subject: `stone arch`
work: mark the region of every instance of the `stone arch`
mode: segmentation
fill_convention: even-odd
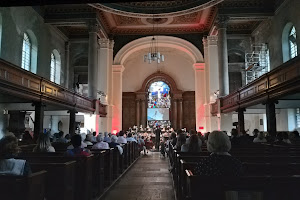
[[[194,63],[200,63],[204,62],[203,56],[199,49],[196,47],[191,43],[183,39],[171,36],[156,36],[157,42],[157,46],[160,47],[167,47],[176,49],[185,53],[192,59]],[[138,51],[142,49],[148,49],[149,47],[149,42],[151,41],[152,37],[153,36],[148,36],[138,39],[137,39],[125,45],[116,55],[114,59],[114,65],[123,65],[125,61],[129,56]]]

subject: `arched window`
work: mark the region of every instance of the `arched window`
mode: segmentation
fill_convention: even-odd
[[[61,61],[59,52],[57,50],[53,50],[53,52],[51,53],[50,74],[50,80],[55,83],[60,84],[60,80],[61,66]]]
[[[21,67],[26,70],[30,71],[31,59],[32,46],[31,42],[27,33],[24,33],[23,41],[22,54],[22,62]]]
[[[290,30],[288,39],[289,43],[289,49],[290,57],[291,59],[297,56],[297,50],[296,35],[296,30],[294,26],[292,26],[292,28]]]
[[[282,39],[282,46],[283,58],[283,62],[286,62],[291,59],[297,56],[298,55],[297,44],[296,37],[297,39],[297,32],[295,26],[291,23],[287,23],[283,30]]]

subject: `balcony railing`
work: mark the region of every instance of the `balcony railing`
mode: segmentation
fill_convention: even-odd
[[[95,104],[93,100],[83,96],[46,79],[23,69],[8,62],[4,60],[0,59],[0,93],[6,93],[13,96],[24,99],[28,101],[40,101],[48,103],[69,109],[75,109],[86,112],[95,112]]]
[[[254,81],[248,84],[241,88],[237,91],[219,99],[220,101],[220,109],[223,113],[235,111],[238,108],[244,108],[266,102],[268,100],[277,100],[282,97],[291,94],[300,92],[300,57],[296,57],[260,77]],[[212,109],[211,114],[216,116],[216,105],[212,105]]]

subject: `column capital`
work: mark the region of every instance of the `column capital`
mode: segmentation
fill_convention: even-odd
[[[100,27],[97,21],[95,20],[91,20],[87,22],[88,26],[88,29],[89,33],[98,33],[100,28]]]
[[[225,29],[227,28],[228,20],[229,22],[229,17],[224,15],[218,15],[215,22],[218,29]]]
[[[207,39],[208,46],[215,45],[217,45],[218,40],[218,36],[208,36]]]
[[[193,67],[195,71],[203,71],[205,68],[205,63],[196,63],[192,65],[194,66]]]
[[[122,73],[125,69],[126,68],[122,65],[112,65],[112,69],[113,73],[118,73],[116,72]]]

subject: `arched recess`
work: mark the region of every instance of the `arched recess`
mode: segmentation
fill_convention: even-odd
[[[166,74],[161,72],[157,72],[157,73],[152,74],[145,79],[142,85],[141,89],[140,89],[136,92],[147,92],[151,84],[158,81],[162,81],[169,85],[171,93],[182,93],[182,91],[178,89],[176,83],[173,78]]]
[[[282,35],[282,48],[283,58],[283,62],[286,62],[291,59],[290,54],[289,37],[290,31],[293,26],[294,26],[293,23],[290,22],[286,24],[283,30]]]
[[[204,62],[203,56],[199,49],[196,47],[191,43],[183,39],[171,36],[156,36],[157,44],[158,47],[166,47],[173,48],[186,53],[193,61],[195,63],[200,63]],[[127,58],[131,55],[140,50],[149,48],[149,44],[152,38],[152,36],[148,36],[133,41],[124,46],[116,55],[114,59],[114,65],[123,65]]]

